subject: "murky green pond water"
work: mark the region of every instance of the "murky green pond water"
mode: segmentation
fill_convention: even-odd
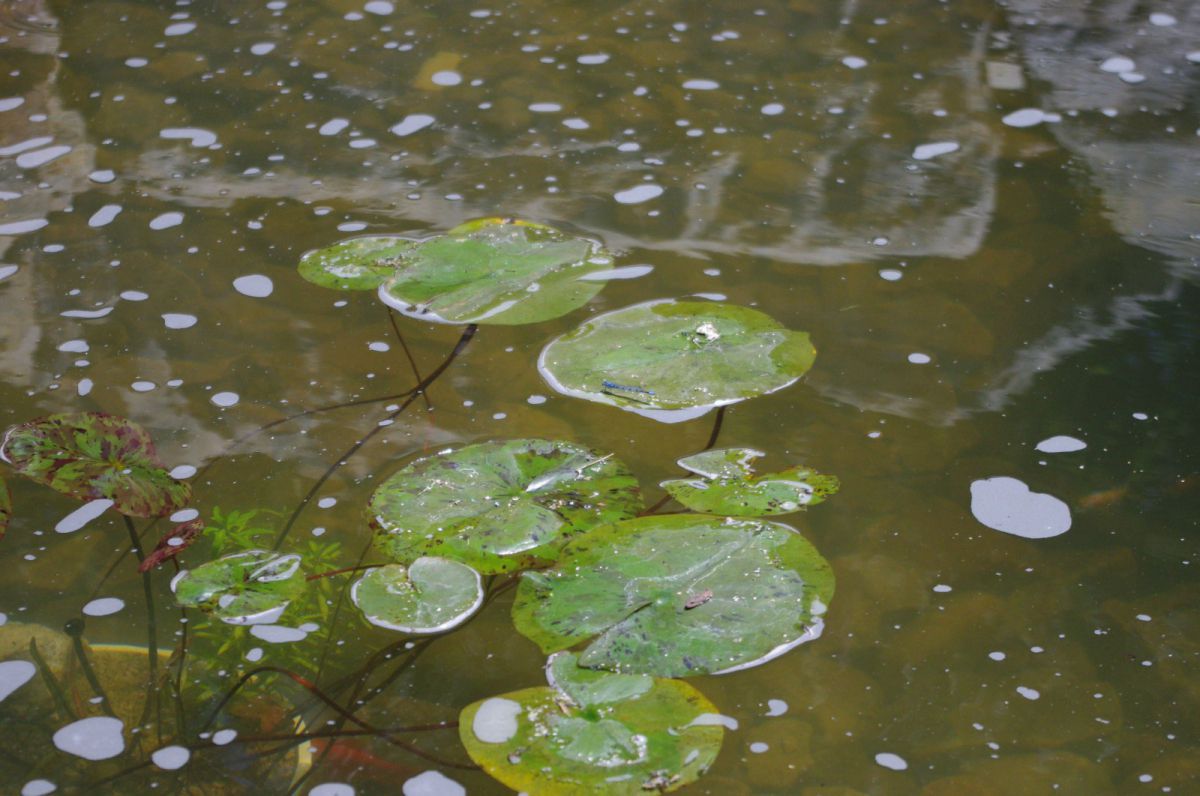
[[[839,495],[786,518],[828,558],[838,582],[821,637],[754,669],[688,680],[728,718],[719,758],[687,792],[722,794],[1200,793],[1200,590],[1197,586],[1200,196],[1200,6],[1184,2],[919,2],[432,2],[313,0],[226,3],[9,0],[0,7],[0,417],[5,427],[61,411],[125,415],[148,429],[165,464],[190,481],[206,534],[179,557],[188,568],[245,546],[268,546],[301,505],[283,549],[302,554],[311,574],[373,562],[363,508],[377,485],[417,455],[490,439],[544,437],[615,453],[638,476],[648,505],[710,436],[714,414],[673,425],[554,392],[535,366],[543,345],[594,315],[650,300],[696,296],[753,307],[812,337],[818,359],[801,382],[726,410],[719,445],[762,449],[766,471],[804,463],[842,479]],[[468,625],[426,643],[366,624],[343,596],[354,576],[319,577],[276,624],[236,627],[175,606],[170,562],[141,579],[120,514],[63,523],[79,504],[3,468],[13,504],[0,577],[0,792],[376,794],[507,793],[469,761],[455,729],[378,731],[453,721],[469,702],[544,683],[544,653],[512,628],[513,590],[498,591]],[[362,403],[254,430],[303,410],[403,393],[416,382],[395,330],[426,375],[453,349],[461,329],[396,315],[396,331],[373,292],[334,294],[298,277],[302,254],[359,234],[438,235],[469,219],[498,214],[530,219],[602,241],[631,278],[610,280],[582,309],[538,324],[483,327],[427,394],[382,428],[397,400]],[[148,702],[147,596],[162,657]],[[135,523],[147,549],[187,515]],[[79,636],[108,701],[97,699],[74,647]]]

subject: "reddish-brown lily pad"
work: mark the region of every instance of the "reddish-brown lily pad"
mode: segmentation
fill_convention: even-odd
[[[167,560],[176,556],[190,545],[203,531],[205,527],[204,523],[201,519],[197,518],[177,525],[160,539],[154,550],[149,553],[139,565],[139,572],[144,573]]]
[[[185,505],[190,496],[190,486],[171,477],[159,458],[148,432],[139,425],[125,418],[104,413],[82,412],[50,415],[8,428],[0,445],[0,456],[20,474],[69,496],[82,500],[110,499],[119,513],[136,517],[152,517],[166,515]]]

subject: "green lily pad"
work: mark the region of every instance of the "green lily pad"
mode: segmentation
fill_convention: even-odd
[[[12,512],[11,496],[6,482],[0,477],[0,538],[3,538],[9,524]]]
[[[303,278],[322,287],[343,290],[366,290],[375,289],[395,272],[399,258],[410,253],[420,244],[416,241],[396,236],[374,236],[349,239],[325,248],[309,252],[303,256],[297,269]]]
[[[149,434],[139,425],[125,418],[103,413],[84,412],[51,415],[9,428],[0,444],[0,456],[22,475],[49,486],[59,492],[81,500],[110,499],[118,513],[136,517],[152,517],[168,514],[185,505],[190,497],[190,486],[171,477],[159,459]]]
[[[812,545],[790,527],[776,522],[695,515],[667,515],[640,518],[594,529],[567,544],[552,569],[523,573],[512,611],[515,627],[548,653],[572,647],[589,638],[596,637],[580,656],[581,666],[670,677],[727,672],[758,665],[821,635],[824,613],[833,595],[834,579],[828,563]]]
[[[260,550],[249,550],[224,556],[193,569],[181,572],[171,583],[177,602],[181,606],[198,608],[215,615],[228,624],[265,624],[275,622],[293,599],[303,591],[305,581],[299,570],[301,559],[299,555]]]
[[[538,368],[546,380],[557,392],[619,407],[663,422],[677,422],[701,416],[709,410],[782,389],[796,381],[811,368],[816,354],[807,333],[788,330],[762,312],[744,307],[708,302],[656,300],[600,315],[547,344],[539,357]]]
[[[751,462],[765,454],[746,447],[707,451],[681,459],[678,465],[702,477],[662,481],[661,486],[676,500],[693,511],[731,516],[767,516],[791,513],[821,502],[839,490],[839,480],[833,476],[819,474],[810,468],[799,466],[775,473],[755,476]]]
[[[482,604],[484,596],[480,574],[467,565],[444,558],[421,557],[408,566],[391,564],[373,569],[352,585],[351,598],[370,624],[416,635],[441,633],[454,628],[472,616]]]
[[[460,713],[459,734],[470,758],[501,783],[517,791],[555,796],[594,794],[639,794],[672,791],[698,779],[716,760],[724,735],[716,708],[694,688],[679,680],[593,672],[577,667],[574,654],[553,655],[547,668],[551,687],[528,688],[470,704]]]
[[[393,560],[404,564],[427,554],[459,560],[486,575],[507,572],[552,562],[563,543],[570,537],[596,525],[633,517],[643,506],[638,483],[627,467],[615,458],[568,443],[533,439],[483,442],[417,460],[397,472],[377,488],[367,507],[372,526],[377,530],[376,546]]]

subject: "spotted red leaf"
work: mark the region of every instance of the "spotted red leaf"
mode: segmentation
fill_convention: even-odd
[[[201,533],[205,527],[203,521],[197,518],[177,525],[168,533],[162,537],[154,549],[144,559],[139,565],[139,572],[143,573],[177,555],[189,546]]]

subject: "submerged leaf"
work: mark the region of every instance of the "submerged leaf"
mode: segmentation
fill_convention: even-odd
[[[351,598],[369,623],[385,628],[418,635],[440,633],[454,628],[472,616],[482,604],[484,594],[480,574],[467,565],[444,558],[421,557],[408,566],[391,564],[373,569],[352,585]]]
[[[834,578],[827,562],[805,539],[788,526],[763,520],[742,520],[699,515],[668,515],[639,518],[592,530],[567,544],[554,568],[523,574],[511,615],[518,630],[548,652],[566,649],[595,636],[580,658],[581,666],[670,677],[726,672],[758,665],[820,635],[824,613],[833,594]]]
[[[405,314],[423,320],[454,324],[527,324],[555,318],[583,305],[603,288],[603,282],[586,280],[586,276],[609,269],[613,261],[598,242],[569,234],[541,224],[506,218],[483,218],[463,224],[444,235],[421,240],[390,236],[351,239],[305,255],[298,267],[303,277],[321,286],[344,289],[379,289],[380,300]]]
[[[755,476],[752,461],[764,455],[761,451],[743,448],[707,451],[678,460],[679,465],[702,477],[662,481],[661,486],[676,500],[693,511],[731,516],[767,516],[791,513],[821,502],[839,489],[839,481],[835,476],[821,475],[806,467],[792,467],[780,472]]]
[[[4,479],[0,478],[0,538],[3,538],[9,524],[12,512],[11,496],[7,484]]]
[[[551,562],[569,537],[596,525],[633,517],[643,506],[637,480],[616,458],[567,443],[534,439],[482,442],[414,461],[386,480],[373,494],[367,510],[373,526],[377,529],[376,546],[395,561],[405,563],[426,555],[448,557],[470,565],[483,574],[495,574]]]
[[[51,415],[8,428],[0,448],[0,457],[11,464],[17,472],[69,496],[86,501],[109,499],[120,513],[137,517],[153,517],[168,514],[185,505],[190,496],[190,486],[171,477],[159,459],[149,434],[139,425],[125,418],[103,413],[84,412]]]
[[[639,794],[674,790],[696,780],[714,763],[723,739],[724,728],[708,720],[717,714],[716,707],[690,685],[674,680],[594,672],[578,668],[574,654],[553,655],[547,667],[551,687],[529,688],[467,705],[460,716],[459,733],[468,753],[487,773],[514,790],[556,796],[571,794]]]
[[[198,518],[176,525],[172,530],[162,537],[155,547],[143,560],[139,565],[139,572],[144,573],[167,560],[176,556],[190,545],[203,531],[205,527],[204,522]]]
[[[300,556],[261,550],[250,550],[224,556],[193,569],[181,572],[172,582],[177,604],[186,607],[196,607],[213,614],[228,624],[253,624],[272,623],[278,619],[289,603],[301,593],[304,583],[299,573]]]
[[[376,288],[394,273],[399,257],[411,252],[419,242],[395,236],[374,236],[349,239],[325,248],[309,252],[303,256],[298,267],[300,275],[308,281],[326,288],[345,290],[368,290]]]
[[[787,330],[762,312],[744,307],[707,302],[656,300],[600,315],[551,342],[542,350],[538,365],[543,376],[557,392],[619,407],[663,422],[677,422],[697,417],[715,408],[779,390],[793,383],[810,369],[816,354],[806,333]]]

